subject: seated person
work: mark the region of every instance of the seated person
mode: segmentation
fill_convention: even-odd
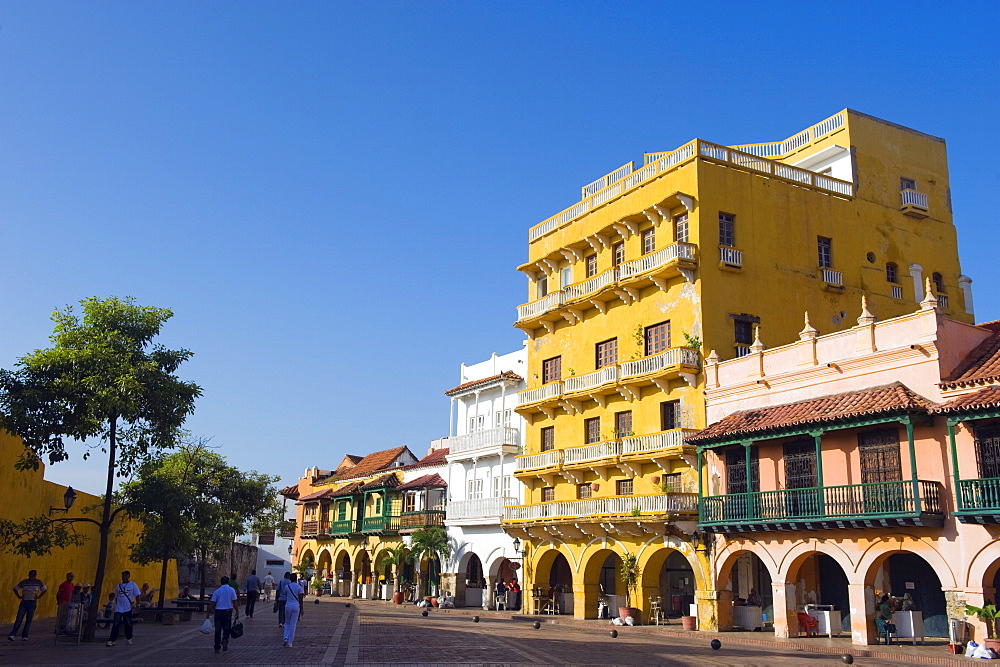
[[[178,599],[185,600],[196,600],[197,598],[191,594],[190,590],[190,586],[185,586]]]
[[[83,587],[78,584],[74,586],[73,592],[71,598],[71,602],[79,604],[79,603],[83,602],[82,597],[82,593]]]
[[[141,588],[141,592],[137,599],[140,608],[151,607],[153,604],[153,595],[159,589],[153,588],[151,590],[148,583],[144,583]]]

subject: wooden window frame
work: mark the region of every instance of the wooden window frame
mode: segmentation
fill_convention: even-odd
[[[542,365],[542,380],[543,384],[558,381],[562,379],[561,368],[561,356],[562,355],[543,360]]]
[[[671,328],[670,319],[656,324],[645,327],[643,331],[644,355],[647,356],[656,355],[671,348]],[[658,333],[661,330],[666,332],[662,335]]]
[[[833,268],[832,237],[817,236],[818,265],[822,268]]]
[[[723,212],[719,212],[719,245],[727,247],[736,247],[735,238],[735,215]]]
[[[554,427],[551,426],[547,427],[540,428],[540,451],[542,452],[554,450],[555,448]]]
[[[630,479],[616,480],[616,496],[629,496],[634,495],[634,480]]]
[[[606,366],[614,365],[618,363],[618,343],[617,338],[613,338],[595,344],[595,368],[600,369]]]
[[[617,267],[625,262],[625,245],[623,240],[612,245],[611,249],[612,255],[612,266]]]
[[[596,276],[598,267],[598,259],[596,254],[592,254],[585,257],[585,267],[586,277],[589,278]]]
[[[592,417],[584,420],[584,445],[595,444],[601,442],[601,432],[600,417]]]
[[[650,254],[656,250],[656,239],[655,228],[649,228],[641,232],[640,235],[643,255]]]

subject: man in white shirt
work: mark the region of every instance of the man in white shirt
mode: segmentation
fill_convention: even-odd
[[[21,581],[13,588],[13,592],[20,600],[14,625],[8,637],[8,641],[14,641],[23,620],[25,621],[23,628],[22,641],[28,641],[29,632],[37,605],[37,601],[45,594],[47,588],[42,581],[37,578],[35,569],[28,572],[28,578]]]
[[[274,590],[275,581],[269,570],[263,581],[263,599],[265,602],[270,601],[271,592]]]
[[[223,576],[221,580],[221,584],[212,595],[209,612],[214,612],[215,633],[214,638],[214,649],[216,653],[221,650],[228,651],[228,643],[235,611],[235,620],[239,619],[238,600],[238,593],[229,584],[229,577]],[[207,613],[206,618],[210,617]]]
[[[114,592],[115,598],[114,617],[111,634],[106,646],[111,647],[115,646],[120,630],[123,624],[127,643],[131,646],[133,635],[133,626],[132,611],[136,603],[136,599],[141,593],[140,589],[134,582],[130,581],[130,571],[121,572],[122,581],[116,587]]]

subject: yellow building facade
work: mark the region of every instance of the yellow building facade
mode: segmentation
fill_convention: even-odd
[[[696,139],[671,152],[646,154],[643,166],[630,163],[582,188],[580,202],[529,229],[528,261],[518,268],[528,277],[528,301],[519,307],[516,325],[529,336],[527,389],[520,393],[518,412],[527,420],[526,446],[515,473],[526,486],[526,505],[505,508],[504,529],[525,543],[525,586],[555,600],[561,612],[592,619],[602,607],[624,606],[626,592],[618,577],[624,556],[639,557],[639,589],[631,601],[645,621],[657,611],[685,616],[696,603],[702,629],[717,628],[717,590],[697,523],[696,449],[684,443],[688,434],[705,426],[703,354],[726,360],[753,352],[757,328],[778,341],[796,337],[805,311],[828,332],[850,327],[847,311],[866,293],[870,309],[881,319],[910,312],[924,296],[923,281],[930,277],[942,311],[954,319],[971,323],[971,280],[961,274],[951,212],[946,151],[943,140],[850,110],[845,110],[781,142],[730,147]]]
[[[48,587],[48,593],[39,601],[35,619],[55,617],[57,609],[55,593],[69,571],[75,573],[75,582],[83,585],[94,582],[100,541],[97,527],[87,522],[74,523],[75,530],[87,539],[81,546],[53,550],[50,554],[28,558],[7,553],[0,553],[0,618],[3,623],[13,622],[19,601],[10,591],[32,569],[37,570],[38,576]],[[35,471],[18,471],[14,466],[24,450],[22,440],[0,429],[0,486],[3,490],[3,501],[0,505],[0,517],[16,522],[28,517],[48,515],[54,518],[81,516],[99,517],[100,508],[85,514],[84,509],[99,506],[102,501],[100,497],[74,489],[78,497],[68,513],[58,512],[49,513],[50,508],[63,509],[67,487],[44,480],[44,464]],[[129,553],[142,529],[140,523],[119,517],[111,534],[105,577],[105,592],[110,591],[119,579],[118,573],[127,569],[132,573],[132,580],[141,584],[147,582],[153,587],[159,587],[161,563],[142,566],[130,560]],[[176,562],[171,559],[167,574],[167,596],[172,597],[178,593]]]

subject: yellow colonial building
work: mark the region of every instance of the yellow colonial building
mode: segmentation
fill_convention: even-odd
[[[521,392],[517,411],[527,419],[526,443],[515,473],[526,485],[525,505],[506,507],[503,528],[524,543],[524,589],[549,592],[559,610],[585,619],[626,604],[619,576],[623,557],[638,556],[639,592],[631,601],[646,621],[654,611],[686,616],[695,602],[702,629],[716,629],[719,593],[707,561],[707,539],[698,533],[696,455],[685,436],[705,426],[703,354],[714,350],[723,361],[752,353],[758,326],[773,340],[795,339],[806,310],[825,332],[851,327],[847,312],[866,293],[870,310],[881,319],[909,313],[924,296],[923,281],[930,278],[939,308],[955,321],[972,322],[971,280],[960,273],[944,140],[851,110],[845,110],[782,141],[731,147],[696,139],[670,152],[646,154],[642,165],[628,164],[583,187],[578,202],[529,229],[528,261],[518,268],[528,277],[528,300],[518,308],[516,326],[529,335],[527,389]]]

